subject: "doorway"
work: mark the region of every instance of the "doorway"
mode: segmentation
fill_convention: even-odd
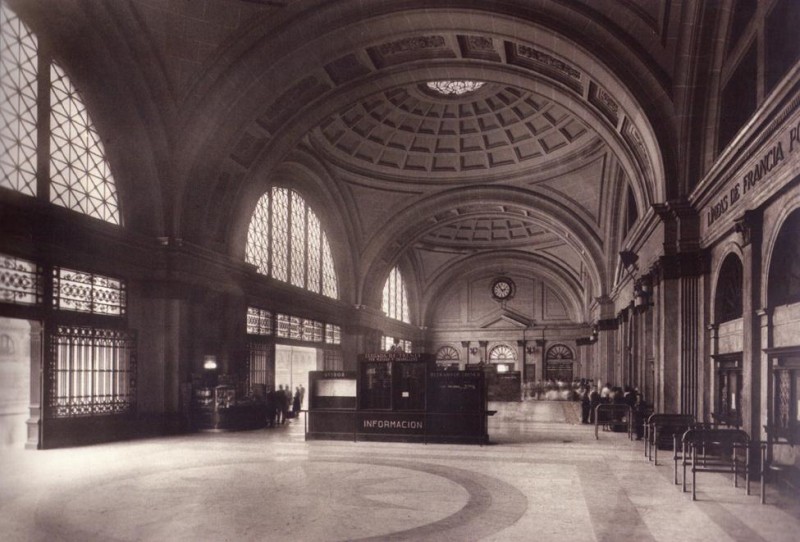
[[[39,336],[40,326],[35,322],[19,319],[0,317],[0,449],[21,449],[38,447],[39,437],[38,433],[39,385],[38,378],[39,374],[40,342],[31,340]]]
[[[285,345],[277,344],[275,356],[275,389],[280,385],[287,387],[294,393],[297,387],[302,385],[306,392],[301,408],[307,410],[309,381],[308,376],[309,371],[323,370],[323,355],[321,350],[315,348]]]

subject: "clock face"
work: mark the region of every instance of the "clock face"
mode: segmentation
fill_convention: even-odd
[[[513,292],[513,283],[508,279],[498,279],[493,283],[492,288],[492,294],[495,298],[503,300],[510,298]]]

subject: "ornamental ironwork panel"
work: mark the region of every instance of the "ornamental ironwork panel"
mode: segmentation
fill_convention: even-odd
[[[270,221],[269,216],[269,196],[266,194],[259,199],[251,218],[248,233],[246,248],[246,261],[256,266],[258,273],[270,276],[269,257],[269,227]]]
[[[53,305],[55,309],[75,311],[101,315],[120,316],[126,314],[126,289],[124,281],[106,276],[63,268],[53,268]]]
[[[289,240],[289,190],[281,188],[273,188],[272,192],[271,239],[272,252],[271,257],[271,272],[273,277],[284,282],[288,280]]]
[[[436,356],[437,361],[458,361],[460,358],[459,353],[456,349],[451,346],[443,346],[437,351]]]
[[[272,335],[272,313],[269,311],[253,307],[248,307],[247,312],[247,334],[254,335]]]
[[[82,99],[69,79],[56,64],[51,64],[50,119],[50,202],[114,224],[120,224],[116,189],[100,138],[90,118]]]
[[[133,413],[136,405],[136,334],[132,331],[61,325],[50,338],[49,360],[47,374],[47,416],[57,418]]]
[[[6,255],[0,253],[0,302],[24,305],[36,305],[41,303],[43,298],[43,274],[41,268],[34,263],[26,260]]]
[[[306,287],[305,273],[306,263],[305,259],[306,251],[306,209],[304,200],[296,192],[291,191],[291,221],[290,225],[291,241],[291,255],[290,259],[291,265],[290,281],[292,285],[304,288]]]
[[[782,370],[776,373],[778,382],[776,399],[777,405],[776,421],[779,429],[789,429],[790,423],[791,399],[791,375],[790,371]]]
[[[325,342],[328,344],[338,345],[341,344],[341,327],[337,325],[330,324],[326,324],[325,329]]]
[[[253,385],[260,384],[268,386],[272,386],[274,381],[272,354],[272,345],[266,342],[252,341],[248,341],[248,389],[252,389]]]
[[[338,370],[343,370],[344,368],[343,356],[341,350],[329,349],[325,349],[323,352],[323,369],[327,371]]]
[[[571,349],[564,345],[554,345],[548,349],[546,359],[567,359],[571,360],[574,359],[574,355]]]
[[[15,14],[0,4],[0,186],[34,197],[37,190],[37,112],[38,44],[35,37]]]
[[[307,215],[308,223],[308,239],[307,262],[308,266],[307,273],[307,289],[316,293],[321,293],[322,254],[321,241],[322,243],[321,230],[321,226],[319,220],[313,212],[309,211]]]
[[[506,345],[500,345],[493,347],[489,354],[489,359],[492,361],[515,361],[517,357],[515,350]]]

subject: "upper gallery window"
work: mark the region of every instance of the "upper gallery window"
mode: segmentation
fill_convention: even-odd
[[[409,313],[407,291],[401,274],[399,268],[395,267],[391,271],[383,289],[382,310],[389,317],[410,324]]]
[[[328,240],[317,216],[298,193],[290,189],[274,187],[259,199],[249,224],[246,251],[246,261],[256,266],[259,273],[332,298],[338,298],[338,281]]]
[[[6,7],[0,5],[0,186],[31,196],[36,196],[55,204],[115,224],[121,224],[115,184],[107,163],[103,146],[80,96],[63,70],[47,58],[40,63],[37,39],[17,16]],[[37,164],[46,164],[47,171],[42,175],[37,170]],[[50,115],[39,117],[40,104]],[[49,151],[49,155],[40,160],[38,155]],[[48,88],[49,92],[39,93],[40,88]],[[37,184],[37,176],[46,180]],[[46,130],[37,130],[41,124]]]
[[[470,93],[479,89],[485,84],[484,82],[468,80],[441,80],[437,81],[431,81],[426,83],[427,87],[437,93],[447,96],[458,96]]]

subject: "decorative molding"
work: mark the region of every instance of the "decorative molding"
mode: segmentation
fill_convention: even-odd
[[[507,63],[525,68],[539,73],[564,85],[579,94],[583,94],[582,74],[571,65],[531,46],[505,41]]]
[[[619,105],[608,92],[594,82],[590,80],[589,88],[588,101],[592,104],[615,126],[619,123]]]
[[[326,65],[325,69],[328,74],[336,85],[344,83],[371,73],[371,69],[363,64],[361,62],[355,54],[348,54]]]
[[[495,48],[493,40],[489,37],[470,35],[458,35],[457,38],[461,51],[463,57],[484,60],[499,62],[502,60]]]
[[[417,60],[445,58],[458,58],[455,53],[448,45],[443,35],[430,35],[405,38],[385,43],[366,49],[376,68],[380,69]]]

